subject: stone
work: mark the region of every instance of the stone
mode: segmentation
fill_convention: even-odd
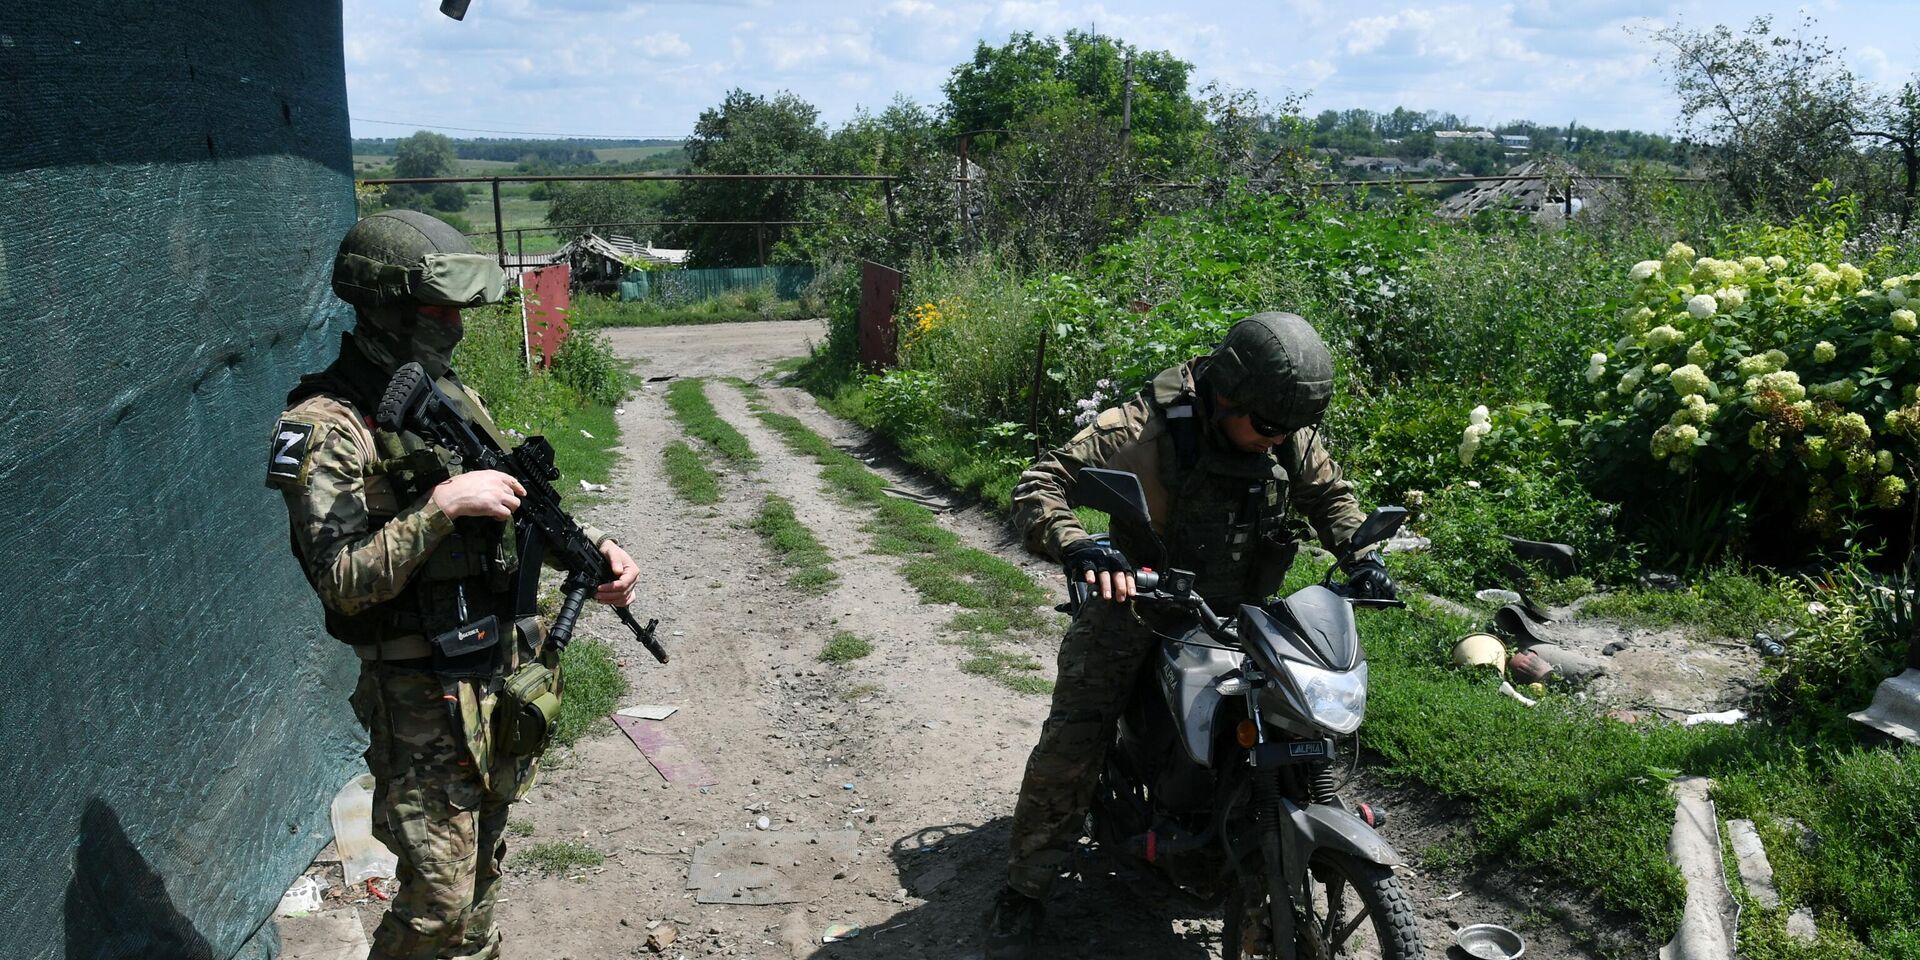
[[[1741,879],[1749,894],[1758,905],[1770,909],[1779,908],[1781,900],[1773,881],[1773,872],[1762,841],[1752,821],[1743,819],[1728,821],[1729,837]]]

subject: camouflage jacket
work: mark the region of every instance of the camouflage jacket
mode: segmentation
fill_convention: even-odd
[[[436,572],[436,578],[452,581],[483,573],[473,550],[444,550],[457,526],[432,500],[429,490],[441,477],[461,471],[407,433],[399,436],[375,430],[368,418],[345,399],[330,392],[305,397],[280,417],[269,454],[267,485],[280,490],[287,506],[293,552],[329,614],[329,630],[340,636],[337,626],[396,600],[433,565],[460,567]],[[512,538],[501,524],[494,524],[489,570],[497,579],[513,572]],[[479,397],[455,379],[439,383],[490,431],[494,428]],[[596,545],[610,538],[605,532],[585,526]],[[383,630],[383,640],[415,631]],[[461,525],[470,529],[491,521],[466,521]]]
[[[1130,471],[1141,479],[1155,534],[1181,555],[1161,561],[1202,568],[1202,594],[1252,600],[1278,587],[1302,534],[1313,533],[1329,550],[1342,546],[1365,518],[1350,487],[1315,430],[1295,431],[1264,454],[1249,454],[1230,448],[1201,411],[1195,380],[1204,359],[1166,370],[1130,401],[1106,410],[1061,447],[1043,454],[1020,478],[1013,495],[1014,521],[1030,551],[1059,561],[1066,545],[1089,535],[1071,508],[1078,471],[1088,466]],[[1116,524],[1115,544],[1131,554],[1141,548]],[[1184,428],[1197,448],[1182,457],[1176,435]],[[1301,530],[1288,514],[1288,507],[1305,517],[1312,530]],[[1171,424],[1177,418],[1191,418],[1191,426]],[[1211,585],[1204,568],[1215,571]]]

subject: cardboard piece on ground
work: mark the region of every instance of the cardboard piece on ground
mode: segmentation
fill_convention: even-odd
[[[845,869],[857,852],[858,831],[821,832],[726,832],[694,849],[686,888],[696,892],[695,901],[706,904],[724,903],[758,905],[806,902],[825,894],[834,874]]]
[[[281,960],[365,960],[371,947],[355,909],[344,907],[297,917],[282,917],[275,920],[281,943]]]
[[[670,782],[702,786],[717,785],[718,781],[700,759],[684,743],[667,731],[661,722],[617,715],[613,720],[643,754],[664,779]]]
[[[616,716],[658,721],[667,719],[677,711],[679,707],[662,705],[638,705],[616,711]]]

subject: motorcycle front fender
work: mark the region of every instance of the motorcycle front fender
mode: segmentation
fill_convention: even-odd
[[[1282,810],[1288,834],[1281,845],[1289,884],[1298,895],[1303,890],[1308,863],[1316,850],[1329,849],[1362,860],[1389,866],[1403,863],[1401,856],[1363,820],[1341,807],[1328,804],[1309,804],[1303,807],[1288,799],[1282,799]]]

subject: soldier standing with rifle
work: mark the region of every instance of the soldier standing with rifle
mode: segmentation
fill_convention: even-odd
[[[348,232],[336,256],[332,286],[358,315],[335,363],[293,389],[270,446],[266,483],[282,492],[289,512],[292,549],[324,607],[328,633],[351,645],[363,664],[351,705],[371,738],[365,757],[375,779],[373,830],[398,857],[399,890],[375,933],[371,960],[482,960],[499,956],[501,936],[492,922],[509,806],[529,789],[559,703],[558,637],[546,637],[532,607],[538,561],[521,565],[521,555],[544,548],[538,537],[516,536],[514,520],[530,490],[551,497],[551,486],[504,469],[473,469],[480,462],[511,469],[519,460],[475,457],[428,441],[446,438],[398,417],[374,418],[397,371],[415,364],[434,389],[412,383],[493,451],[508,447],[478,398],[450,369],[451,352],[462,336],[459,309],[497,302],[505,296],[506,275],[450,226],[428,215],[400,209],[365,218]],[[577,551],[556,554],[573,571],[571,613],[586,595],[624,611],[638,572],[632,558],[604,532],[576,526],[548,502],[542,518],[599,551],[589,572]]]

